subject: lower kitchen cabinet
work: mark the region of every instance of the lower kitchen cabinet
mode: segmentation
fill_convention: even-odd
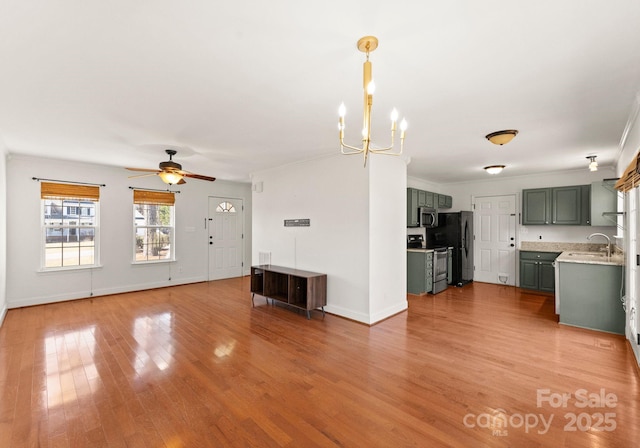
[[[559,322],[564,324],[624,335],[626,316],[621,299],[623,293],[623,266],[564,262],[559,262]]]
[[[553,252],[520,251],[520,288],[549,292],[555,292],[555,270],[553,262],[561,253]]]
[[[407,292],[411,294],[421,294],[431,292],[433,288],[433,251],[419,250],[407,250]]]

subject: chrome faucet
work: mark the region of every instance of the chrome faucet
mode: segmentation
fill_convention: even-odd
[[[602,233],[593,233],[587,237],[589,241],[590,240],[596,236],[601,236],[607,239],[607,257],[610,258],[611,254],[611,239],[606,235]]]

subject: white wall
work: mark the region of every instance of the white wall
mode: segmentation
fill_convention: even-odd
[[[370,158],[369,197],[369,226],[370,280],[369,285],[370,307],[370,324],[406,309],[408,305],[406,294],[407,275],[406,258],[406,188],[407,182],[406,177],[407,165],[403,159],[396,157],[374,156]]]
[[[13,155],[7,165],[7,235],[7,259],[12,261],[6,265],[7,287],[6,295],[9,308],[144,289],[202,281],[208,279],[208,248],[205,221],[208,215],[208,196],[225,196],[243,199],[247,213],[245,217],[245,261],[251,252],[251,199],[250,184],[217,181],[212,183],[189,179],[187,184],[171,188],[182,192],[176,195],[176,262],[132,265],[132,192],[128,186],[158,189],[167,188],[156,176],[128,179],[130,173],[122,168]],[[41,218],[40,183],[31,179],[33,177],[106,184],[101,190],[100,205],[100,254],[101,268],[46,272],[40,272],[41,248]]]
[[[7,173],[6,165],[7,151],[1,138],[0,141],[0,327],[2,324],[7,311],[6,288],[6,272],[7,266],[6,247],[7,241],[6,232],[7,216],[8,216],[6,203]]]
[[[253,264],[259,263],[259,252],[270,252],[272,264],[319,272],[327,274],[327,311],[338,315],[369,324],[392,310],[398,310],[400,301],[406,303],[406,258],[404,237],[406,224],[406,164],[403,171],[395,164],[403,160],[384,160],[394,163],[392,167],[375,166],[374,175],[370,177],[372,160],[366,170],[362,165],[362,158],[337,155],[254,173],[253,184],[262,184],[262,192],[253,192]],[[371,200],[374,177],[389,175],[384,179],[378,179],[387,190],[378,200]],[[284,227],[284,219],[310,218],[310,227]],[[372,267],[377,274],[384,268],[401,276],[401,290],[397,278],[390,282],[388,274],[372,281]],[[386,214],[380,205],[389,198],[398,200]],[[370,296],[372,284],[380,289],[372,300]],[[380,246],[371,243],[373,234],[380,239]],[[376,220],[372,227],[370,219]],[[376,194],[379,186],[374,185]]]

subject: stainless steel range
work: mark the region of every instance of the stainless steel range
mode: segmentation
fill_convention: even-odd
[[[446,289],[448,285],[447,281],[448,267],[447,252],[448,252],[446,247],[433,248],[433,286],[432,293],[436,294]]]

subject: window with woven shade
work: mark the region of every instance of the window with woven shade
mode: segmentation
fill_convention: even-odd
[[[42,224],[42,261],[41,266],[43,270],[51,270],[69,268],[93,267],[99,265],[99,204],[100,190],[98,186],[93,186],[47,182],[41,182]]]
[[[174,216],[175,194],[171,192],[162,192],[142,190],[133,190],[133,229],[134,233],[133,254],[133,263],[140,263],[164,261],[175,261],[174,222]]]

